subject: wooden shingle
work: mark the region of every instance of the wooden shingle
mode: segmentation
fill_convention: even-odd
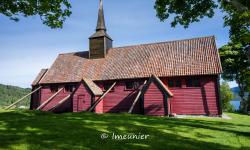
[[[135,78],[148,78],[153,74],[159,77],[181,76],[202,75],[213,75],[220,74],[222,70],[218,51],[215,45],[215,38],[212,36],[208,37],[205,37],[190,39],[166,42],[139,45],[123,47],[113,48],[110,49],[106,57],[101,59],[88,59],[88,52],[80,52],[64,54],[60,54],[52,66],[39,83],[56,83],[75,82],[79,82],[84,78],[94,80],[92,81],[103,80],[130,79]]]

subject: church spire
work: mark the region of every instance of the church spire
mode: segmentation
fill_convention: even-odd
[[[94,59],[105,58],[108,53],[109,49],[113,48],[112,47],[112,41],[113,41],[111,37],[106,33],[106,29],[104,17],[103,5],[103,1],[101,0],[100,1],[99,10],[98,14],[98,18],[97,22],[96,31],[93,35],[89,37],[89,57],[90,59]]]
[[[103,6],[103,2],[104,1],[100,0],[99,9],[98,15],[98,19],[97,24],[96,31],[102,30],[106,31],[105,21],[104,16]]]

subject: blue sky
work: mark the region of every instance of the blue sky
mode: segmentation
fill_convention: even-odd
[[[36,16],[27,18],[23,18],[17,23],[10,20],[6,17],[0,14],[0,22],[1,26],[0,31],[0,66],[1,70],[0,79],[0,83],[20,86],[23,87],[29,87],[35,77],[42,68],[49,68],[59,53],[78,51],[84,51],[88,50],[88,37],[93,34],[96,26],[98,7],[99,0],[70,0],[72,7],[72,16],[66,20],[63,29],[52,29],[42,24],[40,18]],[[211,19],[205,18],[200,22],[192,24],[188,29],[178,26],[175,28],[171,28],[169,20],[165,22],[160,22],[153,7],[155,2],[152,0],[129,0],[123,1],[119,0],[104,0],[104,7],[106,23],[108,33],[114,40],[113,47],[158,42],[172,40],[191,38],[205,36],[216,35],[217,48],[228,42],[228,29],[223,27],[223,12],[217,11],[215,16]],[[235,86],[235,83],[231,83],[230,86]]]

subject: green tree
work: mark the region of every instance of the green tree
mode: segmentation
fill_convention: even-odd
[[[231,104],[230,105],[230,101],[234,98],[232,91],[231,92],[230,87],[228,83],[224,81],[223,81],[221,85],[220,91],[222,103],[223,109],[225,111],[233,111],[233,108]]]
[[[250,30],[250,4],[248,0],[156,0],[155,4],[155,8],[157,13],[157,17],[162,21],[164,21],[169,18],[170,15],[173,15],[173,19],[170,26],[174,27],[178,24],[187,28],[190,24],[194,22],[198,22],[205,17],[213,17],[217,8],[223,11],[225,15],[224,18],[224,26],[229,27],[230,39],[229,43],[220,48],[220,52],[223,69],[223,79],[231,81],[235,80],[239,86],[240,90],[239,94],[242,99],[241,104],[241,110],[246,112],[249,106],[248,106],[244,93],[248,91],[249,93],[249,88],[250,84],[249,79],[250,75],[249,71],[250,67]]]
[[[245,0],[232,0],[231,6],[230,3],[229,4],[228,0],[222,0],[221,3],[222,6],[221,7],[226,14],[224,18],[225,22],[225,26],[231,27],[230,28],[230,38],[232,42],[236,42],[234,41],[240,42],[244,45],[245,45],[249,44],[250,40],[250,33],[249,29],[250,25],[250,3]]]
[[[0,107],[8,106],[9,105],[13,103],[25,95],[29,93],[30,93],[31,89],[26,89],[14,86],[6,85],[4,85],[0,84]],[[24,106],[29,107],[30,99],[30,97],[25,98],[20,104],[19,102],[19,106]]]
[[[244,93],[249,92],[250,82],[250,67],[249,69],[250,64],[247,60],[246,52],[244,46],[240,43],[236,44],[232,43],[228,43],[230,44],[224,46],[220,48],[220,55],[222,63],[223,71],[222,78],[229,81],[236,81],[238,85],[240,90],[239,95],[241,98],[241,105],[240,107],[242,111],[246,113],[249,106],[248,105],[247,100]]]
[[[250,97],[250,93],[248,93],[248,97],[247,101],[248,105],[249,106],[250,106]],[[250,107],[249,108],[248,106],[248,113],[250,111]]]
[[[43,23],[44,24],[52,28],[61,28],[63,27],[63,23],[66,19],[68,17],[72,14],[71,13],[70,9],[71,7],[70,3],[66,0],[1,0],[0,3],[0,14],[2,14],[8,17],[12,20],[17,21],[20,19],[20,16],[28,17],[31,16],[36,16],[34,15],[40,16],[41,19]]]
[[[248,0],[156,0],[155,5],[155,9],[158,17],[161,21],[165,21],[170,15],[174,16],[170,26],[174,27],[178,24],[187,28],[190,24],[194,22],[198,22],[205,17],[209,17],[210,18],[214,16],[216,8],[223,11],[225,15],[224,18],[224,26],[230,27],[230,38],[233,43],[234,40],[241,41],[243,45],[249,45],[250,41],[250,4]],[[250,51],[250,48],[247,50]]]

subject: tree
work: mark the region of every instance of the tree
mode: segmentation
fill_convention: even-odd
[[[233,108],[231,104],[230,105],[230,101],[234,98],[232,91],[231,91],[228,83],[224,81],[223,81],[221,85],[220,91],[222,103],[223,109],[225,111],[233,111]]]
[[[240,42],[244,45],[249,45],[250,39],[250,33],[249,29],[250,25],[250,6],[249,2],[246,1],[248,0],[234,0],[232,1],[232,5],[227,1],[223,0],[221,3],[223,9],[226,14],[224,18],[225,22],[225,26],[231,27],[230,28],[230,37],[231,41],[236,42],[234,41]]]
[[[173,15],[173,19],[170,26],[174,27],[178,24],[187,28],[190,24],[194,22],[198,22],[205,17],[213,17],[215,13],[215,9],[221,9],[225,13],[224,20],[224,25],[230,28],[229,32],[230,40],[228,44],[220,48],[220,52],[223,70],[223,79],[231,81],[235,80],[239,86],[240,90],[239,94],[242,99],[241,104],[241,110],[246,113],[249,106],[248,106],[244,93],[249,90],[250,83],[249,79],[250,75],[249,71],[250,67],[249,52],[250,54],[250,3],[246,0],[156,0],[155,4],[155,8],[157,13],[157,17],[162,21],[164,21],[169,18],[170,15]]]
[[[215,13],[215,9],[220,9],[225,12],[224,21],[224,25],[230,27],[230,37],[236,39],[235,36],[241,38],[237,40],[240,40],[250,42],[250,33],[249,29],[250,21],[250,3],[246,0],[156,0],[155,5],[157,16],[162,22],[169,18],[170,14],[174,16],[170,26],[175,27],[178,23],[186,28],[193,22],[198,22],[205,17],[209,17],[209,18],[213,17]]]
[[[248,97],[247,101],[248,105],[249,106],[250,106],[250,93],[248,93]],[[248,114],[250,111],[250,107],[249,107],[248,108]]]
[[[12,20],[17,21],[19,21],[21,15],[22,16],[27,17],[36,15],[40,17],[43,23],[44,24],[52,28],[61,28],[63,27],[63,23],[66,19],[68,17],[72,14],[71,13],[70,9],[71,7],[70,3],[66,0],[1,0],[0,3],[0,14],[2,14],[8,17]]]
[[[249,93],[250,85],[250,67],[249,69],[250,64],[248,60],[244,46],[240,43],[237,44],[233,43],[228,43],[230,44],[224,46],[219,49],[223,70],[222,78],[229,81],[233,81],[235,80],[238,85],[240,90],[239,95],[241,98],[241,105],[240,107],[242,111],[246,113],[249,106],[248,105],[247,100],[244,93],[248,91]]]

